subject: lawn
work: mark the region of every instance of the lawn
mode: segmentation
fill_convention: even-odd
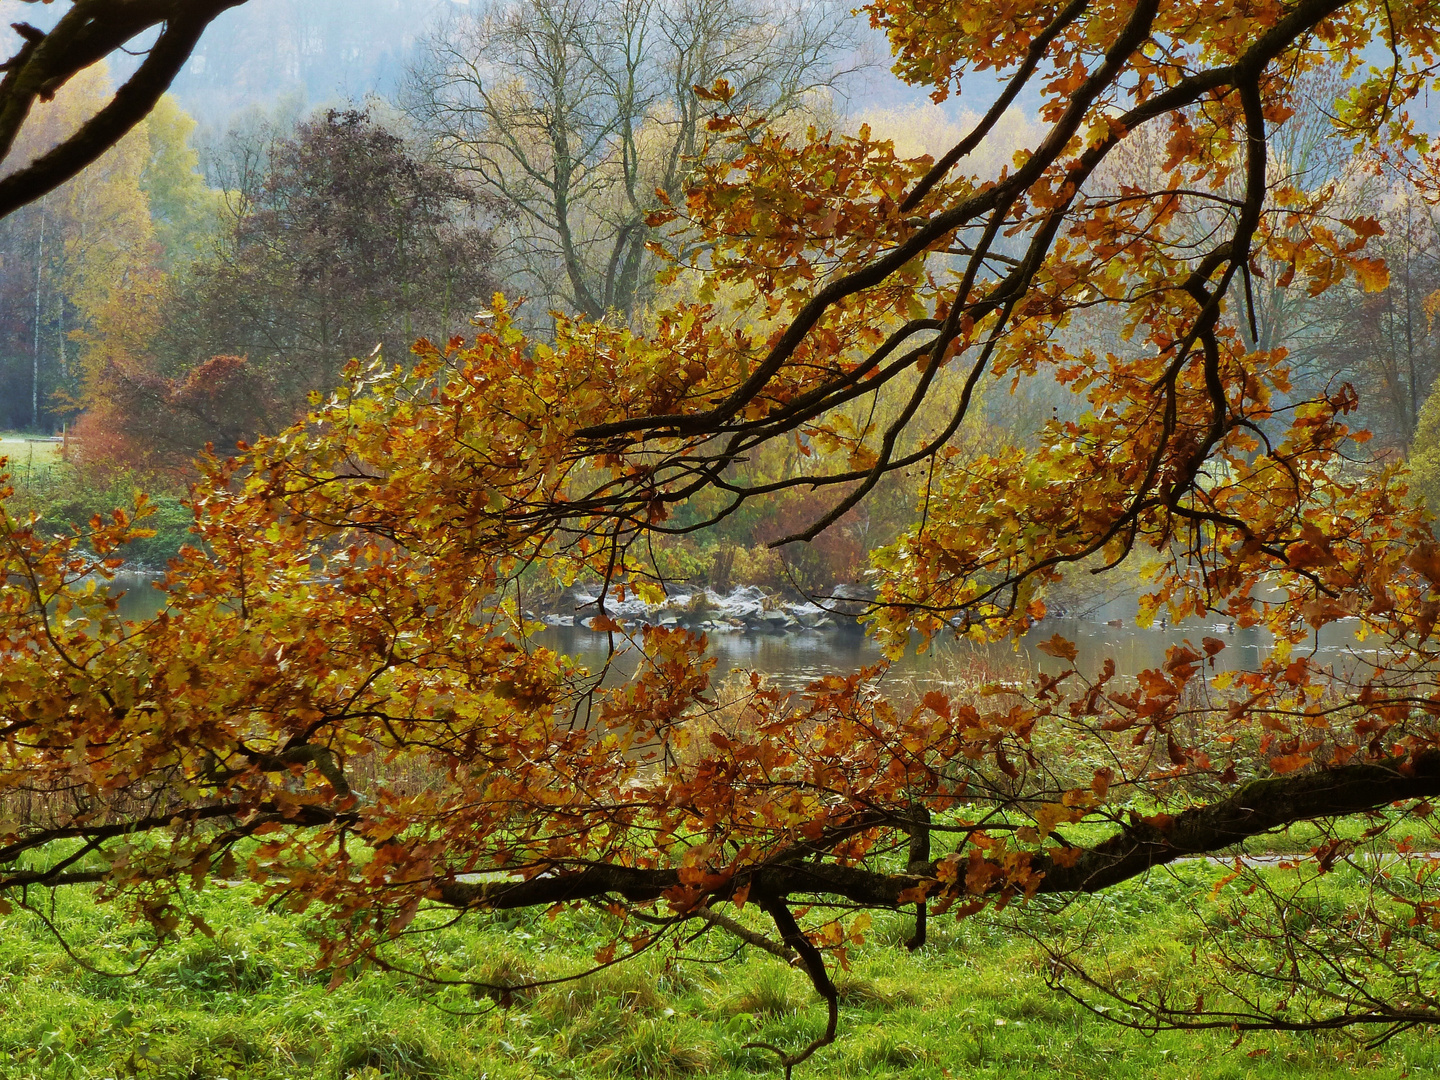
[[[324,1077],[548,1078],[781,1076],[772,1056],[744,1045],[754,1039],[797,1048],[823,1026],[823,1009],[800,974],[752,947],[728,960],[734,943],[714,932],[684,947],[685,960],[667,947],[583,980],[520,995],[504,1008],[485,997],[451,990],[437,995],[415,980],[371,970],[328,992],[301,916],[254,907],[247,888],[210,887],[195,899],[217,936],[195,935],[160,953],[138,974],[122,980],[88,972],[56,944],[36,915],[18,911],[0,920],[0,983],[6,1021],[0,1028],[0,1076],[197,1078]],[[838,982],[844,999],[839,1041],[796,1069],[796,1077],[1184,1077],[1397,1077],[1432,1074],[1440,1064],[1440,1048],[1425,1032],[1407,1032],[1373,1052],[1340,1035],[1142,1034],[1096,1017],[1046,987],[1040,948],[1005,925],[1011,916],[933,919],[930,944],[913,955],[900,946],[911,926],[901,915],[880,915]],[[566,973],[586,963],[612,916],[588,909],[559,915],[525,914],[439,932],[412,961],[438,974],[502,980]],[[1061,916],[1058,923],[1099,925],[1110,959],[1145,979],[1165,978],[1188,962],[1187,908],[1208,904],[1215,867],[1193,864],[1116,890]],[[118,972],[145,939],[142,932],[74,892],[44,913],[82,943],[87,960]]]
[[[0,455],[9,459],[8,469],[17,480],[22,480],[28,470],[46,470],[60,462],[62,447],[60,443],[41,440],[20,433],[0,431]]]

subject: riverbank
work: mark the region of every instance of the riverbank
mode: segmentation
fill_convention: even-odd
[[[598,589],[579,588],[568,590],[543,611],[530,613],[548,625],[560,627],[585,626],[602,612],[622,624],[678,627],[703,633],[791,633],[803,631],[841,630],[862,631],[860,620],[872,593],[859,587],[839,585],[813,598],[798,601],[755,586],[739,586],[725,592],[711,588],[677,588],[658,603],[650,603],[630,593],[620,600],[613,593],[601,599]]]

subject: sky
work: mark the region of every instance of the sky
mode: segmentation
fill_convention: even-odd
[[[445,18],[469,7],[469,0],[250,0],[215,19],[172,88],[183,107],[204,124],[222,125],[235,112],[250,104],[266,105],[299,89],[309,107],[363,100],[368,95],[393,96],[422,37]],[[981,113],[994,101],[1002,85],[992,72],[978,73],[966,79],[960,94],[935,107],[924,90],[904,85],[888,71],[889,46],[882,35],[869,29],[862,15],[857,21],[864,52],[877,63],[850,83],[847,106],[853,113],[884,116],[918,109],[942,127],[953,128]],[[0,0],[0,53],[9,56],[18,40],[7,24],[26,20],[47,29],[68,9],[63,3],[40,5],[13,0]],[[1440,96],[1435,95],[1419,109],[1425,129],[1440,132]],[[1016,103],[1022,120],[1034,116],[1039,96],[1031,90]],[[122,75],[139,60],[116,56],[111,62],[115,75]]]
[[[392,94],[420,37],[446,17],[468,8],[467,0],[252,0],[219,16],[211,25],[172,88],[184,107],[204,123],[222,123],[233,112],[249,104],[266,104],[300,86],[311,106],[360,99],[371,93]],[[892,108],[929,101],[925,91],[906,86],[888,72],[889,44],[860,17],[856,25],[866,53],[880,62],[851,84],[850,105],[860,108]],[[47,30],[66,10],[60,2],[43,6],[12,0],[0,0],[0,50],[7,56],[19,41],[7,24],[26,20]],[[999,93],[994,78],[987,75],[968,81],[961,101],[945,104],[946,116],[981,111]],[[115,56],[110,62],[117,76],[127,73],[139,60]]]

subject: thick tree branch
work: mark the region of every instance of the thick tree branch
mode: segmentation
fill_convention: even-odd
[[[1396,759],[1252,781],[1229,798],[1170,817],[1153,818],[1131,826],[1080,854],[1066,866],[1042,859],[1031,865],[1044,875],[1037,892],[1051,894],[1097,892],[1178,859],[1216,853],[1250,838],[1302,821],[1340,817],[1383,808],[1396,801],[1440,796],[1440,752],[1431,752],[1409,761]],[[453,906],[507,909],[556,904],[614,893],[633,901],[656,901],[681,884],[678,870],[596,866],[576,871],[559,871],[520,882],[449,883],[439,889],[440,900]],[[885,874],[866,869],[813,862],[786,862],[740,872],[713,893],[721,901],[748,883],[753,895],[784,897],[796,894],[820,895],[878,907],[898,907],[902,896],[926,879],[935,880],[936,867],[915,867],[905,874]]]
[[[113,99],[68,138],[23,167],[0,179],[0,218],[54,190],[104,154],[150,113],[185,63],[206,27],[216,16],[246,0],[77,0],[52,31],[39,37],[32,29],[15,55],[5,64],[6,76],[0,83],[0,165],[7,160],[36,101],[48,101],[73,75],[104,58],[140,34],[159,26],[161,32],[140,67],[116,92]]]

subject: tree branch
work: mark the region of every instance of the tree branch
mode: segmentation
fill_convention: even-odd
[[[36,100],[48,101],[69,78],[153,27],[164,26],[142,65],[116,92],[113,99],[69,137],[33,161],[0,180],[0,218],[58,188],[114,146],[152,110],[185,63],[206,27],[220,14],[246,0],[77,0],[52,31],[36,39],[33,32],[6,65],[6,76],[0,83],[0,164],[8,158]]]
[[[1214,854],[1252,837],[1302,821],[1338,817],[1383,808],[1396,801],[1440,796],[1440,754],[1437,750],[1410,760],[1396,759],[1252,781],[1229,798],[1167,818],[1162,816],[1137,823],[1082,852],[1064,867],[1043,856],[1032,861],[1031,868],[1045,875],[1036,892],[1048,894],[1095,893],[1177,859]],[[439,898],[448,905],[500,910],[562,903],[614,893],[633,901],[655,901],[682,884],[677,870],[595,866],[573,871],[559,870],[519,882],[448,883],[439,888]],[[809,862],[768,863],[739,873],[711,893],[719,901],[748,884],[753,895],[785,897],[795,894],[825,895],[875,907],[897,907],[903,895],[927,880],[937,881],[937,865],[917,865],[904,874],[885,874],[858,867]]]

